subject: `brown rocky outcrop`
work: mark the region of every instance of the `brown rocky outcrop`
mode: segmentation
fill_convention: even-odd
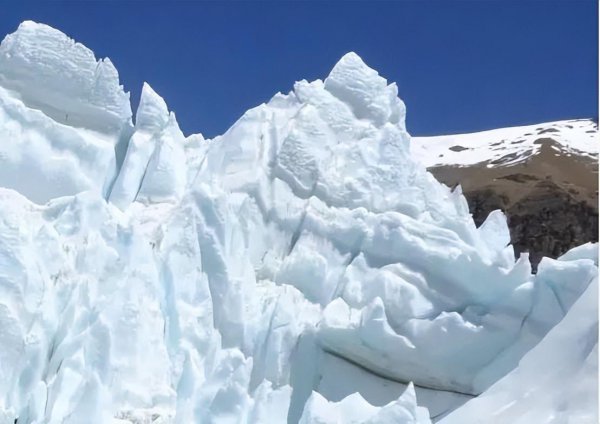
[[[552,134],[548,133],[536,140],[535,144],[541,144],[541,149],[526,160],[504,166],[500,163],[485,162],[467,166],[436,166],[429,169],[437,179],[452,187],[460,183],[468,202],[476,224],[480,225],[492,210],[501,209],[507,214],[513,244],[518,257],[521,252],[529,252],[534,270],[543,256],[556,258],[571,248],[589,241],[598,241],[598,162],[586,155],[578,155],[562,151],[559,144],[552,139]],[[512,158],[506,158],[509,163]]]

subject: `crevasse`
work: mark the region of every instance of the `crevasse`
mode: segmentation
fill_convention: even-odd
[[[405,126],[406,111],[395,84],[390,84],[352,52],[342,57],[324,81],[299,81],[288,95],[279,94],[243,115],[225,134],[207,141],[200,134],[185,137],[163,99],[145,83],[135,120],[114,66],[52,27],[26,21],[0,44],[0,423],[352,423],[506,422],[525,410],[540,423],[558,422],[574,413],[581,423],[597,421],[596,397],[580,395],[597,389],[588,375],[597,374],[597,313],[597,244],[577,248],[557,260],[545,258],[534,276],[525,254],[515,262],[505,216],[495,211],[476,229],[459,187],[453,191],[436,181],[410,154],[410,138]],[[568,364],[535,359],[559,352]],[[530,386],[542,395],[530,400],[519,391]],[[554,383],[570,390],[567,396],[550,388]],[[533,387],[543,374],[545,385]],[[490,408],[505,412],[490,417]]]

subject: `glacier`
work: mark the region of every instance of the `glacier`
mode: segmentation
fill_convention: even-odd
[[[597,244],[579,246],[556,260],[544,258],[534,276],[526,254],[515,260],[505,216],[497,210],[477,229],[459,187],[453,190],[439,183],[412,154],[405,122],[406,108],[396,89],[352,52],[342,57],[324,80],[297,82],[288,94],[277,93],[270,101],[246,112],[227,132],[209,141],[200,134],[185,136],[164,100],[145,83],[135,117],[114,65],[50,26],[26,21],[0,44],[0,423],[416,423],[597,422]]]

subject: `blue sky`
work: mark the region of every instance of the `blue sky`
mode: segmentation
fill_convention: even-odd
[[[120,72],[122,81],[136,105],[143,81],[148,81],[174,111],[185,134],[200,132],[209,137],[222,133],[248,109],[268,100],[276,91],[289,92],[295,80],[324,78],[335,63],[345,52],[354,51],[390,81],[398,82],[400,96],[407,105],[407,126],[414,136],[465,132],[571,118],[598,116],[598,13],[596,1],[504,1],[304,2],[39,2],[4,2],[0,15],[1,35],[14,31],[21,20],[30,19],[50,24],[91,48],[100,57],[110,57]]]

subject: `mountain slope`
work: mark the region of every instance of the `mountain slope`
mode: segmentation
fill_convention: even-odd
[[[511,233],[511,240],[517,256],[522,252],[529,252],[534,269],[543,256],[556,258],[571,248],[583,243],[598,240],[598,152],[600,144],[597,123],[590,120],[569,120],[536,125],[493,130],[470,134],[434,137],[413,137],[411,147],[412,154],[425,164],[437,179],[452,187],[460,183],[476,223],[480,225],[491,211],[501,209],[506,213]]]

